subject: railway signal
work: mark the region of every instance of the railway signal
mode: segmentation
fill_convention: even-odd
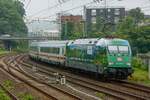
[[[66,84],[66,80],[65,76],[61,76],[60,80],[60,84],[63,85],[65,85]]]
[[[37,71],[37,67],[33,66],[32,68],[33,72],[36,72]]]
[[[66,83],[66,77],[65,76],[58,73],[54,73],[53,75],[54,75],[56,83],[60,83],[61,85],[65,85]]]

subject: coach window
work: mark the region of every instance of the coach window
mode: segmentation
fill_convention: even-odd
[[[52,48],[52,53],[57,54],[59,54],[59,48]]]

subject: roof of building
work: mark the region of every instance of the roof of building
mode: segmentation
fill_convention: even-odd
[[[110,8],[114,9],[115,7],[115,9],[122,8],[126,8],[123,6],[105,6],[107,7],[103,6],[86,6],[87,9],[102,9],[106,8],[110,9]]]

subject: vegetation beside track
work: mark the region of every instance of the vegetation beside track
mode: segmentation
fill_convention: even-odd
[[[14,85],[12,81],[8,80],[7,80],[3,82],[3,86],[7,89],[10,90],[14,88]]]
[[[10,53],[2,48],[0,48],[0,55]]]
[[[106,98],[106,94],[102,93],[96,93],[96,94],[99,98],[104,99]]]
[[[27,93],[21,93],[23,94],[19,94],[18,96],[20,99],[21,100],[35,100],[35,96],[34,98],[31,94]],[[5,81],[4,81],[3,85],[6,89],[10,90],[14,89],[14,85],[12,81],[8,80],[7,80]],[[11,100],[9,99],[1,99],[1,94],[0,95],[0,100]],[[1,93],[4,93],[2,92],[1,91],[0,89],[0,92]],[[6,96],[3,94],[2,94],[2,96]],[[4,98],[7,98],[7,94],[6,97]]]
[[[132,66],[134,69],[134,74],[133,72],[132,77],[129,77],[129,80],[137,83],[141,83],[147,85],[149,85],[150,87],[150,81],[148,77],[148,69],[143,63],[141,59],[137,58],[133,58],[132,65]]]
[[[0,100],[11,100],[9,96],[0,88]]]
[[[7,54],[12,54],[25,53],[28,51],[26,50],[23,51],[23,49],[20,50],[19,48],[19,50],[17,49],[11,51],[11,52],[6,50],[2,48],[0,48],[0,56]]]
[[[34,98],[31,94],[27,93],[24,93],[26,94],[20,94],[19,96],[20,100],[36,100],[35,97]]]

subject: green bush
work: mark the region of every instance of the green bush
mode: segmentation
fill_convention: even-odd
[[[11,100],[9,96],[8,97],[4,91],[0,89],[0,100]]]
[[[144,70],[142,70],[138,68],[134,68],[134,73],[131,75],[133,76],[128,79],[134,81],[139,82],[143,82],[148,80],[148,72]]]
[[[9,80],[5,80],[3,83],[4,87],[10,90],[14,88],[14,86],[13,82]]]
[[[107,94],[101,93],[97,93],[96,91],[96,96],[97,96],[102,99],[105,99],[106,95]]]
[[[148,78],[148,74],[147,67],[145,66],[140,58],[134,57],[132,60],[132,66],[134,70],[134,74],[133,72],[132,77],[129,77],[129,80],[140,83],[145,84],[150,84],[150,82]]]
[[[25,94],[21,94],[19,95],[20,99],[21,100],[36,100],[35,97],[34,98],[31,94],[27,93],[23,93]]]
[[[144,64],[140,58],[134,57],[132,60],[132,67],[134,68],[138,68],[144,70],[148,69],[147,68],[145,64],[144,66]]]

